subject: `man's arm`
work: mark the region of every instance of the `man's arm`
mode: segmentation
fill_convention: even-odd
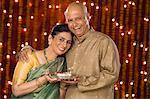
[[[34,50],[31,46],[27,45],[23,47],[19,53],[18,51],[18,55],[17,53],[16,58],[23,62],[29,62],[29,58],[27,54],[27,53],[31,54],[33,50],[34,52],[35,48]]]
[[[59,99],[65,99],[66,89],[64,89],[60,88],[60,92]]]
[[[100,53],[102,53],[100,57],[102,58],[98,60],[100,61],[98,62],[102,70],[99,73],[99,75],[93,75],[86,77],[87,76],[81,77],[81,79],[78,84],[78,87],[80,91],[86,91],[93,90],[105,87],[111,85],[113,85],[117,80],[119,76],[120,66],[119,56],[117,48],[113,41],[110,39],[104,39],[101,43],[102,45],[100,49]]]

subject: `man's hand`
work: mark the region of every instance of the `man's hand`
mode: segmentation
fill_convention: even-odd
[[[75,77],[75,75],[72,79],[64,80],[61,81],[63,82],[70,85],[74,85],[78,84],[79,80],[79,77]]]
[[[21,50],[17,55],[17,59],[18,57],[19,61],[25,62],[29,62],[29,58],[27,54],[27,53],[31,54],[33,50],[34,49],[30,46],[26,46],[21,49]]]

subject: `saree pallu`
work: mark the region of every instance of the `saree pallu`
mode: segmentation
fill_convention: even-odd
[[[59,95],[59,89],[60,85],[59,82],[53,83],[51,83],[47,82],[47,83],[43,85],[37,89],[33,92],[25,95],[23,96],[16,97],[13,95],[12,94],[12,99],[58,99]],[[49,71],[50,72],[61,72],[66,71],[66,65],[65,61],[63,57],[59,57],[55,59],[55,60],[47,62],[46,64],[39,66],[38,67],[33,69],[30,71],[26,80],[26,82],[29,82],[40,77],[45,74],[45,72]]]

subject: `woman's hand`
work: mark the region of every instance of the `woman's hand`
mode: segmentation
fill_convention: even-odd
[[[55,83],[59,81],[61,80],[59,79],[58,78],[53,76],[50,74],[49,75],[47,74],[46,73],[45,77],[47,80],[48,81],[51,83]]]

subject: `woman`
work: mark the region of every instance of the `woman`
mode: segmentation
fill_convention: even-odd
[[[71,47],[72,39],[72,34],[67,25],[65,24],[60,24],[62,25],[57,25],[53,28],[52,32],[49,36],[48,38],[48,42],[49,46],[46,49],[38,51],[35,51],[29,54],[28,52],[29,60],[29,62],[25,63],[21,61],[18,61],[14,72],[13,79],[12,91],[13,95],[12,94],[12,99],[57,99],[59,96],[59,92],[60,86],[57,78],[47,75],[50,73],[61,72],[65,71],[66,67],[65,59],[60,55],[62,55],[66,52],[67,52],[70,47]]]

